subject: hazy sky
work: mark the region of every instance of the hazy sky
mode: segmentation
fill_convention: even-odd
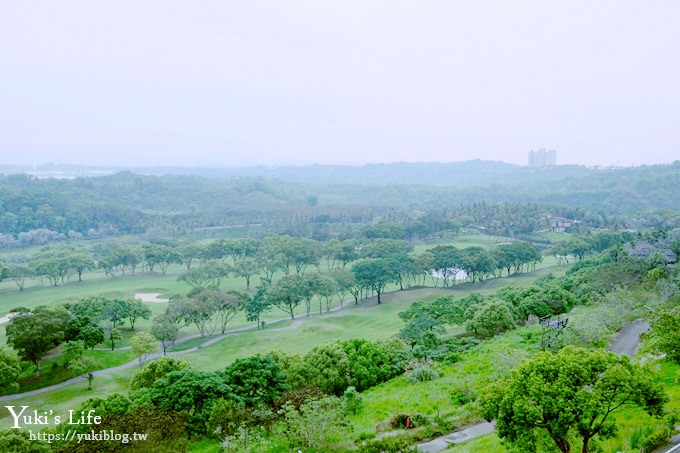
[[[526,164],[529,149],[556,148],[558,162],[592,165],[626,165],[680,160],[680,2],[674,0],[407,1],[252,1],[7,1],[3,2],[0,14],[0,163],[33,164],[48,162],[116,165],[222,165],[389,162],[394,161],[455,161],[479,158]]]

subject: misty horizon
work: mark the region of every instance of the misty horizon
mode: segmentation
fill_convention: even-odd
[[[164,2],[119,2],[108,4],[75,0],[34,6],[15,2],[5,5],[0,23],[0,124],[0,161],[9,165],[38,165],[48,161],[95,166],[246,167],[250,166],[351,165],[385,162],[454,162],[477,159],[527,165],[527,152],[540,148],[557,149],[557,165],[624,166],[673,162],[680,154],[680,102],[678,49],[680,5],[674,2],[603,1],[420,3],[382,1],[332,3],[267,1],[241,4]]]

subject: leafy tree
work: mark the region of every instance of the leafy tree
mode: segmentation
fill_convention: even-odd
[[[336,294],[337,294],[339,290],[339,286],[335,279],[331,277],[324,275],[320,275],[316,285],[316,294],[319,299],[319,313],[321,314],[322,309],[321,306],[321,300],[325,301],[326,311],[329,312],[330,310],[331,301]]]
[[[294,320],[294,311],[301,302],[307,297],[309,290],[308,286],[303,278],[298,275],[287,275],[278,280],[276,284],[268,290],[267,299],[274,306],[289,314]]]
[[[473,332],[480,337],[487,338],[494,336],[507,330],[513,329],[516,327],[512,313],[507,304],[502,301],[497,300],[490,301],[481,306],[476,312],[473,317],[468,323],[466,328],[469,332]]]
[[[153,319],[150,333],[160,341],[164,356],[166,354],[167,347],[175,343],[179,333],[179,327],[169,314],[162,314]]]
[[[340,245],[334,254],[334,258],[342,263],[342,269],[345,269],[346,265],[351,262],[356,260],[359,258],[358,249],[358,244],[356,240],[352,239],[347,239],[342,241]]]
[[[26,311],[17,312],[11,319],[6,329],[7,343],[15,349],[21,358],[34,364],[36,369],[36,376],[40,375],[40,361],[45,354],[60,343],[64,337],[64,330],[68,313],[64,307],[37,307],[32,312]]]
[[[548,283],[549,284],[535,285],[523,291],[521,295],[521,301],[518,305],[524,319],[526,319],[530,313],[540,317],[552,314],[560,314],[568,312],[572,309],[575,304],[576,300],[573,294],[557,285]],[[544,314],[532,311],[525,308],[527,303],[541,304],[547,308],[548,312]]]
[[[115,348],[115,342],[122,339],[122,334],[120,330],[116,328],[111,328],[107,331],[109,332],[108,337],[109,340],[111,344],[111,350],[113,351]]]
[[[137,319],[144,319],[148,320],[152,313],[151,309],[139,299],[127,299],[128,309],[127,318],[129,321],[131,330],[134,330],[134,326]]]
[[[343,395],[344,409],[349,413],[355,415],[361,412],[363,408],[363,398],[354,386],[349,386],[345,391]]]
[[[260,320],[261,316],[265,311],[270,310],[272,306],[267,293],[269,287],[264,284],[258,286],[257,291],[255,294],[248,298],[244,307],[247,321],[256,321],[258,330],[260,327]]]
[[[466,320],[465,315],[466,309],[472,304],[480,303],[483,299],[476,293],[472,293],[471,295],[458,301],[454,301],[452,296],[445,296],[439,297],[431,301],[416,301],[405,311],[399,313],[399,317],[405,321],[424,316],[441,321],[442,324],[461,324]]]
[[[323,451],[327,451],[330,444],[347,436],[350,430],[350,425],[345,412],[343,402],[339,397],[325,397],[324,398],[310,401],[301,405],[298,410],[291,404],[284,406],[284,410],[288,436],[293,445],[302,445],[309,448]]]
[[[0,348],[0,394],[12,393],[17,391],[19,389],[18,378],[21,372],[21,367],[19,361],[15,355],[3,348]]]
[[[216,299],[216,314],[219,321],[219,325],[221,334],[225,334],[227,325],[236,315],[244,311],[249,298],[247,294],[236,291],[218,292]]]
[[[399,280],[399,276],[393,262],[387,259],[369,259],[353,264],[352,271],[355,275],[356,281],[364,287],[374,290],[377,294],[377,303],[381,304],[381,295],[388,283],[394,283]]]
[[[580,261],[587,255],[591,253],[593,249],[593,242],[588,238],[581,236],[573,236],[568,242],[571,254],[575,255]]]
[[[331,273],[330,276],[335,282],[337,286],[337,290],[335,294],[337,297],[341,307],[343,306],[344,300],[348,293],[352,294],[351,293],[351,289],[356,283],[356,279],[354,273],[348,271],[342,270],[338,270]],[[354,301],[358,304],[358,292],[357,295],[357,300]]]
[[[76,374],[83,375],[87,378],[88,382],[88,389],[91,390],[92,388],[92,383],[94,376],[94,371],[101,367],[101,363],[97,360],[92,357],[82,356],[79,360],[75,360],[69,363],[69,368],[73,370]]]
[[[496,265],[490,253],[480,247],[475,246],[466,248],[461,251],[460,256],[461,267],[472,279],[473,284],[477,280],[482,281],[485,276],[492,273],[495,269]]]
[[[447,287],[450,279],[455,278],[456,274],[462,269],[461,255],[459,250],[453,246],[438,246],[428,251],[431,253],[431,268],[444,282],[444,287]]]
[[[76,340],[64,344],[62,348],[62,353],[63,357],[64,367],[68,368],[72,363],[76,363],[81,361],[85,349],[84,342]]]
[[[72,270],[67,255],[66,255],[55,250],[48,250],[50,251],[41,252],[35,255],[31,259],[31,267],[35,274],[41,278],[45,278],[49,281],[51,286],[56,286],[66,278]]]
[[[182,256],[183,261],[187,269],[190,270],[193,262],[200,257],[203,250],[201,245],[189,242],[191,243],[185,243],[179,246],[177,250]]]
[[[391,222],[381,222],[373,225],[365,225],[361,227],[361,234],[368,239],[385,238],[400,240],[405,238],[405,229],[403,225]]]
[[[593,438],[608,439],[616,433],[615,421],[609,415],[627,405],[639,405],[653,415],[660,415],[667,399],[661,384],[656,382],[652,372],[631,363],[627,356],[619,357],[612,353],[601,350],[590,350],[568,346],[557,353],[540,353],[524,364],[509,378],[501,381],[492,386],[481,399],[482,414],[487,420],[496,419],[496,430],[499,436],[514,445],[520,446],[523,451],[536,451],[536,443],[539,433],[547,433],[561,452],[566,453],[571,452],[570,433],[576,433],[582,441],[582,452],[589,452]]]
[[[260,270],[260,267],[257,262],[254,258],[247,257],[236,262],[232,269],[233,274],[237,277],[246,279],[246,285],[248,291],[250,288],[250,284],[252,276],[257,274]]]
[[[364,339],[350,339],[341,343],[349,361],[349,383],[359,391],[363,391],[380,383],[388,380],[399,374],[401,370],[394,366],[396,356],[390,348],[381,343],[372,342]]]
[[[232,400],[236,399],[233,394],[231,389],[217,373],[198,371],[186,369],[178,371],[173,371],[155,382],[149,393],[150,399],[154,406],[162,410],[184,412],[190,416],[192,429],[198,432],[204,432],[213,404],[219,399]]]
[[[297,239],[287,235],[279,235],[277,236],[269,236],[264,239],[260,251],[260,257],[265,259],[268,263],[264,263],[265,273],[269,273],[267,269],[270,266],[269,261],[276,263],[276,267],[280,268],[287,276],[293,268],[298,275],[304,273],[305,269],[310,265],[318,265],[321,254],[320,247],[316,241],[305,239]]]
[[[124,415],[130,412],[132,403],[128,397],[119,393],[113,393],[104,398],[91,398],[82,403],[80,410],[86,413],[90,410],[95,410],[95,413],[103,418],[114,416]]]
[[[651,325],[651,335],[654,341],[654,345],[657,350],[666,354],[668,359],[680,364],[680,310],[665,309],[659,311],[653,315]]]
[[[83,272],[94,269],[95,268],[95,264],[91,257],[85,253],[81,252],[75,252],[68,255],[69,264],[72,269],[75,270],[78,275],[78,281],[82,281],[82,276]]]
[[[377,238],[379,239],[374,239],[364,244],[361,249],[361,253],[362,257],[367,258],[382,259],[394,255],[406,255],[413,250],[413,246],[407,242],[399,239]]]
[[[97,323],[103,319],[102,316],[103,310],[106,305],[110,303],[111,299],[101,296],[90,296],[80,300],[72,305],[68,306],[69,311],[76,317],[87,317]]]
[[[129,386],[131,391],[139,390],[145,388],[151,388],[156,380],[163,378],[171,372],[184,370],[190,368],[189,363],[184,360],[166,357],[162,357],[148,362],[138,371],[135,374],[130,381]]]
[[[194,288],[203,289],[211,288],[215,289],[218,288],[223,280],[228,277],[230,269],[226,264],[220,262],[212,261],[198,268],[193,268],[188,270],[178,277],[177,281],[182,281],[188,284]]]
[[[125,320],[130,316],[130,304],[127,300],[117,299],[104,299],[103,307],[101,309],[101,318],[105,321],[114,329],[124,324]]]
[[[213,335],[217,327],[216,320],[213,319],[219,305],[222,294],[219,290],[213,289],[194,289],[188,295],[188,299],[175,300],[171,300],[171,306],[184,321],[186,325],[194,324],[199,330],[202,337],[206,335]]]
[[[672,241],[670,246],[676,260],[676,262],[680,262],[680,238],[676,240]]]
[[[103,328],[99,326],[97,322],[93,321],[89,316],[83,315],[85,316],[75,316],[68,321],[65,328],[64,337],[65,341],[81,340],[86,348],[94,348],[94,346],[103,342],[105,338]]]
[[[409,320],[406,326],[399,332],[398,337],[413,348],[417,345],[419,345],[427,349],[431,349],[439,345],[441,341],[438,336],[446,333],[446,330],[441,320],[427,316],[425,313]]]
[[[35,276],[35,272],[29,267],[21,265],[10,265],[5,269],[6,273],[6,277],[12,279],[18,287],[20,291],[23,291],[27,280]]]
[[[155,244],[147,244],[142,247],[143,254],[147,264],[152,273],[156,265],[160,268],[163,275],[165,275],[169,266],[174,263],[181,264],[183,261],[183,256],[175,249],[165,245]]]
[[[317,295],[321,287],[322,283],[320,274],[313,274],[309,275],[305,275],[301,276],[302,282],[304,288],[301,293],[306,309],[306,315],[309,317],[311,314],[311,306],[313,298]],[[319,299],[320,307],[320,313],[321,311],[321,299]]]
[[[287,380],[279,365],[271,356],[258,354],[242,359],[237,359],[224,370],[222,374],[225,382],[240,399],[250,407],[256,407],[260,404],[271,405],[280,394],[288,390]]]
[[[134,355],[138,357],[140,368],[148,355],[157,351],[158,347],[158,339],[153,334],[146,332],[142,332],[133,336],[130,341]]]
[[[321,389],[324,393],[329,394],[341,395],[350,384],[350,370],[351,364],[347,353],[340,342],[321,344],[315,347],[305,355],[304,361],[313,371],[314,375],[307,383],[308,386],[315,386]]]

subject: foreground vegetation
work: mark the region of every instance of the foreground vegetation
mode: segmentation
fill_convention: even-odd
[[[680,229],[640,233],[590,230],[586,224],[569,219],[569,232],[548,231],[555,211],[532,204],[491,205],[479,203],[425,214],[418,220],[406,217],[323,231],[292,228],[284,233],[231,238],[108,236],[106,240],[87,241],[75,234],[49,242],[48,246],[8,250],[0,263],[0,313],[11,314],[0,334],[0,389],[10,405],[53,411],[45,434],[86,433],[96,428],[119,433],[145,432],[148,440],[123,445],[118,441],[48,443],[28,440],[23,430],[2,431],[0,449],[10,451],[139,451],[408,451],[412,446],[469,424],[496,419],[496,434],[451,449],[455,451],[611,451],[649,449],[670,437],[678,420],[679,277]],[[602,351],[624,323],[647,317],[652,327],[637,358],[632,361]],[[53,421],[74,410],[97,413],[102,420],[74,427]],[[0,424],[7,428],[17,423],[9,411],[0,411]],[[28,243],[42,235],[34,232],[21,238]],[[136,295],[166,300],[144,303]],[[558,334],[546,325],[565,327]],[[489,231],[513,235],[509,237],[489,235]],[[36,389],[36,394],[11,396]],[[77,382],[59,385],[76,376]]]

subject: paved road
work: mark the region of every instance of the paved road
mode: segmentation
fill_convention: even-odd
[[[439,437],[428,442],[422,443],[418,445],[418,452],[435,453],[445,449],[451,444],[456,444],[465,442],[481,436],[487,435],[493,433],[495,428],[495,422],[486,422],[473,425],[469,425],[447,435]]]
[[[449,444],[465,442],[481,436],[493,433],[495,424],[486,422],[475,425],[469,425],[460,430],[418,445],[418,450],[428,453],[436,453],[447,448]],[[647,320],[639,319],[628,324],[624,325],[610,344],[609,350],[620,355],[625,354],[632,358],[635,354],[640,345],[640,335],[649,329],[649,323]],[[677,450],[662,450],[659,452],[667,452],[680,453],[680,448]]]
[[[653,453],[680,453],[680,435],[676,435],[669,440],[670,445],[665,446],[655,450]]]
[[[644,319],[638,319],[623,326],[614,339],[610,343],[609,350],[619,355],[626,355],[632,358],[635,354],[640,345],[640,335],[650,329],[649,321]]]

